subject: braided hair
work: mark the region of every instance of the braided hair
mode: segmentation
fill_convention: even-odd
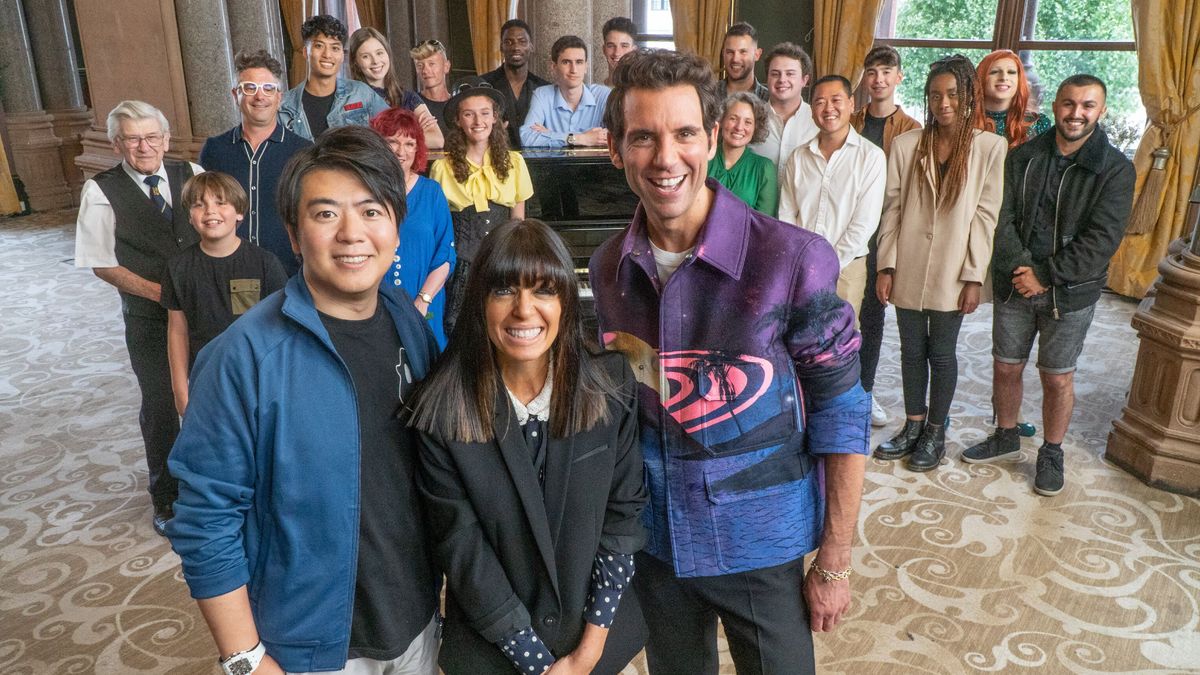
[[[975,67],[965,56],[955,54],[940,59],[931,64],[924,88],[925,108],[925,123],[916,149],[917,161],[913,163],[911,179],[916,180],[921,172],[932,172],[937,192],[937,208],[948,211],[957,201],[966,182],[968,162],[975,130],[973,117],[976,104],[976,78]],[[953,145],[947,161],[947,170],[943,173],[937,169],[936,139],[939,131],[939,126],[929,104],[930,87],[935,77],[950,73],[955,79],[959,104],[953,129],[947,129],[953,140]]]

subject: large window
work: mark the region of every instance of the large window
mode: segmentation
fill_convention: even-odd
[[[641,46],[653,48],[675,49],[672,18],[669,0],[633,0],[632,5],[633,20],[641,32],[636,37]]]
[[[898,94],[899,101],[912,116],[923,119],[923,90],[926,65],[944,55],[958,52],[976,61],[994,49],[1009,49],[1018,52],[1035,93],[1031,105],[1049,116],[1056,85],[1071,74],[1089,73],[1104,79],[1108,88],[1108,115],[1105,125],[1113,142],[1131,154],[1144,129],[1146,118],[1137,89],[1137,65],[1129,0],[884,0],[875,42],[895,46],[901,54],[906,75]]]

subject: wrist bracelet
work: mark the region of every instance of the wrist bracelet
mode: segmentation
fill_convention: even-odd
[[[852,566],[838,572],[832,572],[821,567],[817,563],[815,558],[810,566],[810,571],[814,571],[826,582],[844,581],[848,579],[852,573]]]

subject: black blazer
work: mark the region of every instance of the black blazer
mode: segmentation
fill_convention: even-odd
[[[447,674],[512,673],[514,667],[493,643],[529,624],[558,658],[571,652],[581,639],[592,565],[598,549],[631,554],[640,549],[646,535],[638,517],[646,501],[638,429],[634,378],[624,358],[615,353],[596,357],[617,385],[620,397],[609,397],[610,421],[569,438],[550,440],[545,467],[545,498],[506,392],[498,392],[495,426],[498,438],[486,443],[461,443],[421,434],[418,486],[425,501],[435,555],[448,581],[446,618],[439,664]],[[618,672],[639,652],[645,641],[645,626],[634,591],[626,588],[595,673]]]

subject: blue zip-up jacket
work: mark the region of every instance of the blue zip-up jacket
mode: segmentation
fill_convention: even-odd
[[[283,290],[264,299],[200,352],[192,373],[189,406],[168,463],[171,474],[179,479],[179,497],[167,531],[194,599],[212,598],[246,585],[257,628],[268,653],[288,672],[342,669],[348,654],[358,557],[360,452],[356,395],[350,374],[320,320],[302,274],[295,275]],[[423,378],[435,357],[433,335],[404,292],[379,295],[394,321],[414,380]]]
[[[338,78],[334,98],[327,116],[328,129],[351,125],[368,126],[371,119],[388,108],[387,102],[368,85],[362,82]],[[278,115],[280,121],[287,130],[309,140],[313,140],[312,133],[304,110],[302,98],[306,82],[302,82],[295,87],[287,91],[284,95]]]

